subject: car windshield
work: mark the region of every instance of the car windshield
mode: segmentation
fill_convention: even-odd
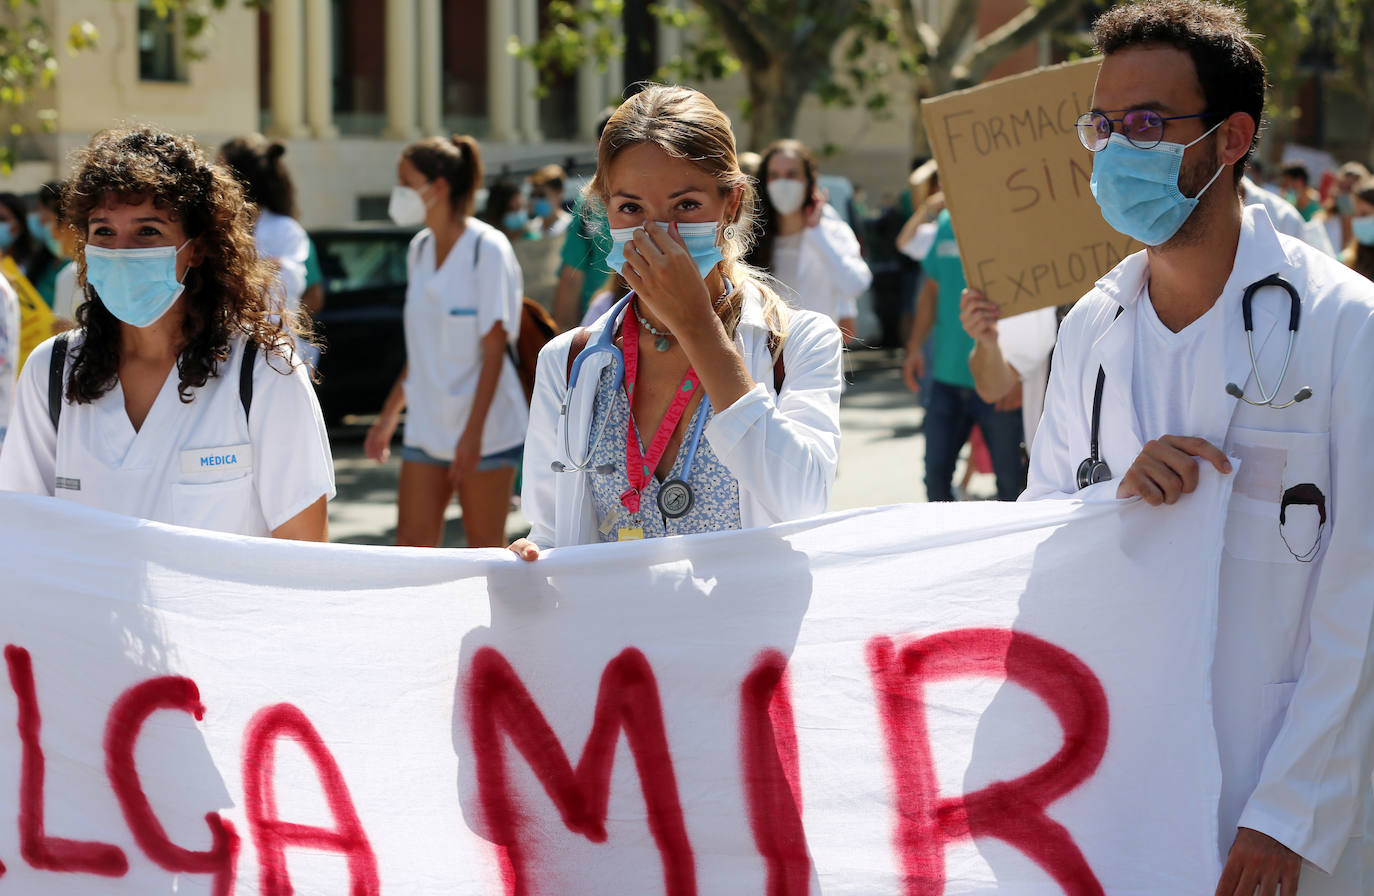
[[[406,284],[406,252],[410,235],[405,233],[383,234],[335,234],[316,241],[320,264],[328,294]]]

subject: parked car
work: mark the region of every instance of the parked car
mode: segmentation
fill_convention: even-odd
[[[374,414],[379,410],[406,361],[402,317],[407,282],[406,253],[414,231],[386,225],[361,225],[311,231],[324,279],[325,303],[320,313],[314,316],[314,326],[324,349],[319,365],[318,397],[327,423],[339,423],[347,414]]]

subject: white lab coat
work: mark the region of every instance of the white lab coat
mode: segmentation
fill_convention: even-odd
[[[795,283],[780,280],[787,289],[783,294],[795,307],[825,314],[836,320],[857,317],[857,299],[872,283],[872,273],[863,258],[858,240],[851,228],[827,204],[818,226],[804,228],[801,234]]]
[[[813,312],[792,310],[783,351],[785,374],[781,395],[773,392],[773,362],[768,347],[768,333],[757,292],[748,292],[735,343],[756,386],[731,406],[717,411],[703,432],[713,451],[738,481],[741,522],[746,529],[825,513],[838,462],[841,336],[832,320]],[[553,472],[552,462],[573,463],[564,453],[564,424],[570,424],[569,442],[575,459],[587,457],[591,416],[600,373],[611,359],[604,351],[589,355],[579,371],[566,421],[559,412],[567,392],[567,357],[575,330],[551,340],[540,353],[526,437],[523,472],[522,511],[532,526],[529,539],[542,548],[598,542],[597,520],[586,478],[595,473]],[[607,322],[609,314],[593,325],[585,354]]]
[[[1374,285],[1295,239],[1277,234],[1263,208],[1248,207],[1232,273],[1221,295],[1223,325],[1200,350],[1211,366],[1195,399],[1202,430],[1183,434],[1204,437],[1241,461],[1228,513],[1221,571],[1213,699],[1223,778],[1218,844],[1224,855],[1239,824],[1269,834],[1306,858],[1301,895],[1374,893],[1374,856],[1371,852],[1371,740],[1374,733],[1374,667],[1370,636],[1374,620],[1374,511],[1369,454],[1374,439]],[[1104,482],[1076,494],[1074,472],[1089,452],[1092,403],[1099,364],[1106,375],[1101,417],[1101,450],[1116,477],[1123,476],[1144,446],[1132,402],[1132,373],[1139,298],[1149,269],[1143,251],[1124,260],[1078,303],[1062,324],[1041,428],[1033,449],[1027,498],[1070,497],[1114,500],[1117,481]],[[1258,395],[1242,323],[1241,298],[1246,286],[1276,272],[1293,284],[1302,300],[1301,320],[1290,369],[1279,390],[1282,401],[1307,384],[1313,398],[1285,410],[1249,406],[1224,392],[1226,382],[1241,383],[1248,397]],[[1253,302],[1255,351],[1268,388],[1281,368],[1288,341],[1289,299],[1281,289],[1262,289]],[[1280,529],[1280,497],[1287,488],[1313,482],[1326,495],[1328,520],[1320,529],[1313,508],[1288,507],[1289,524]],[[1300,562],[1288,546],[1300,554],[1320,536],[1321,546],[1312,562]]]

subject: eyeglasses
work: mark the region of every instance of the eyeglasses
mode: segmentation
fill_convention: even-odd
[[[1183,119],[1212,117],[1209,112],[1165,117],[1150,109],[1130,109],[1121,118],[1113,119],[1100,112],[1088,112],[1081,115],[1076,122],[1077,133],[1083,146],[1093,152],[1099,152],[1106,147],[1116,126],[1120,124],[1120,131],[1133,146],[1144,149],[1151,149],[1163,141],[1165,122]]]

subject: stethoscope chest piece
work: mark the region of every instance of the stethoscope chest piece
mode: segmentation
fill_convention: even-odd
[[[1078,467],[1076,477],[1076,484],[1080,490],[1092,485],[1112,479],[1112,473],[1106,461],[1090,457],[1083,460]]]
[[[677,519],[686,515],[693,507],[695,498],[693,489],[687,482],[681,479],[673,479],[666,482],[660,487],[657,498],[657,504],[663,516],[669,519]]]

